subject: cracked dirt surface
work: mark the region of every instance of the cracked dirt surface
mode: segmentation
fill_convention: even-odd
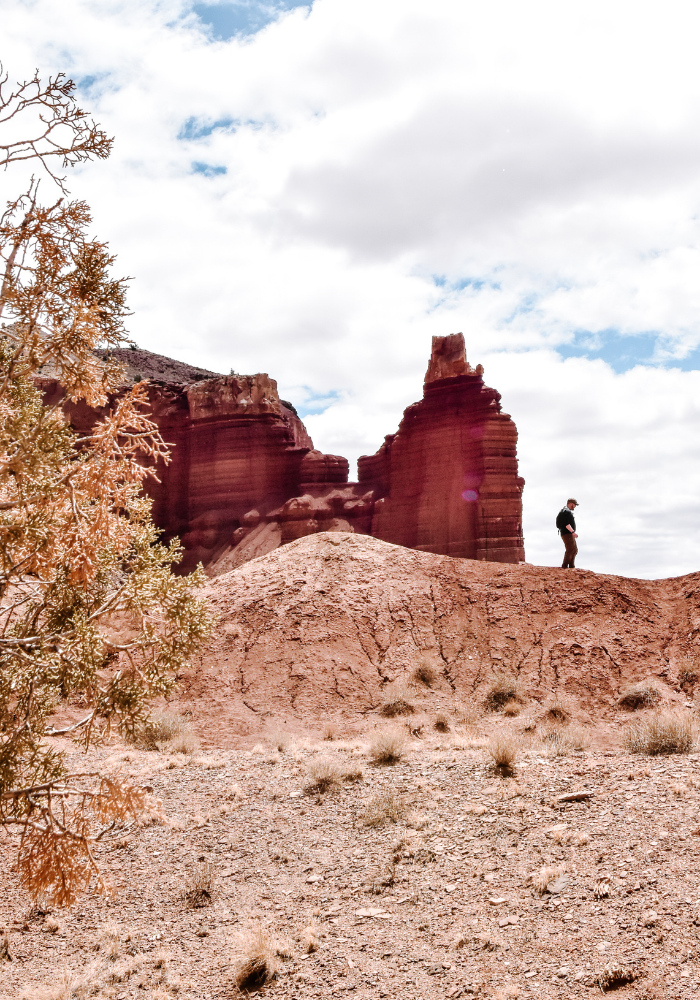
[[[622,688],[639,679],[655,675],[665,686],[669,699],[686,700],[678,678],[687,657],[700,650],[700,573],[670,580],[648,581],[554,568],[491,563],[449,558],[402,548],[359,534],[325,533],[304,537],[213,581],[207,588],[210,605],[219,617],[213,641],[201,659],[184,678],[180,704],[190,706],[198,719],[206,719],[201,738],[222,747],[227,739],[260,731],[272,720],[284,718],[291,724],[334,716],[359,721],[379,704],[386,682],[409,675],[418,662],[427,662],[441,675],[443,697],[477,698],[498,672],[516,674],[531,697],[543,702],[554,693],[565,693],[582,722],[615,721],[614,703]]]

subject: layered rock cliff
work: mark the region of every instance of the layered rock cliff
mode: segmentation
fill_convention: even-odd
[[[422,400],[407,408],[397,433],[387,437],[377,454],[359,459],[359,482],[349,483],[347,459],[318,452],[292,405],[279,399],[276,382],[266,374],[221,376],[141,350],[116,352],[125,366],[127,383],[147,378],[153,415],[171,449],[171,463],[157,466],[158,481],[150,480],[145,485],[154,502],[153,515],[166,540],[178,535],[186,550],[181,569],[187,572],[201,561],[212,577],[301,537],[327,531],[373,535],[385,541],[438,554],[515,563],[524,559],[521,519],[522,480],[517,475],[516,428],[509,416],[501,412],[499,393],[483,384],[481,365],[473,371],[467,361],[462,333],[434,339]],[[70,421],[80,430],[87,430],[97,415],[82,405],[65,404]],[[49,374],[41,380],[47,402],[60,401],[62,389]]]
[[[370,534],[382,540],[425,551],[458,557],[506,562],[523,562],[522,511],[523,480],[518,475],[516,451],[517,430],[510,416],[501,411],[499,392],[484,385],[482,365],[473,370],[467,362],[463,334],[433,338],[432,355],[425,378],[423,399],[407,408],[397,433],[387,437],[377,454],[360,458],[358,465],[359,484],[374,491],[375,503]]]

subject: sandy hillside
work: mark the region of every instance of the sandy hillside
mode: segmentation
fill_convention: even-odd
[[[379,705],[388,682],[410,674],[420,662],[430,665],[441,678],[429,701],[432,708],[447,707],[454,698],[478,698],[499,671],[517,675],[528,695],[542,703],[556,692],[569,698],[572,709],[584,722],[613,724],[605,739],[615,739],[615,699],[628,683],[653,674],[663,684],[667,698],[684,701],[690,687],[684,678],[688,660],[700,646],[700,574],[653,582],[580,571],[453,559],[391,545],[365,535],[324,533],[300,539],[216,579],[208,588],[208,598],[219,619],[213,643],[183,682],[181,706],[191,705],[204,741],[221,746],[227,739],[258,732],[270,724],[309,725],[330,715],[357,722]]]

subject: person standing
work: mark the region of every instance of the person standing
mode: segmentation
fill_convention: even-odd
[[[575,568],[575,558],[578,552],[576,540],[578,536],[576,532],[576,525],[573,512],[579,503],[573,498],[569,498],[565,506],[559,512],[556,519],[556,526],[560,533],[565,546],[565,553],[561,568]]]

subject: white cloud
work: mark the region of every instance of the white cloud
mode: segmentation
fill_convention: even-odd
[[[185,0],[4,0],[0,50],[12,75],[64,69],[83,82],[87,105],[117,140],[111,160],[75,171],[71,188],[94,208],[97,231],[118,254],[120,271],[134,275],[132,332],[141,345],[222,371],[269,371],[292,401],[329,400],[328,409],[307,419],[317,447],[357,457],[395,430],[403,408],[418,397],[432,335],[464,330],[471,360],[487,362],[487,380],[501,391],[519,426],[528,559],[558,562],[558,540],[549,526],[563,495],[582,493],[582,566],[652,576],[695,569],[700,555],[691,537],[697,483],[697,372],[637,368],[618,376],[601,361],[561,360],[551,349],[580,331],[659,334],[659,352],[680,358],[700,345],[700,295],[697,290],[700,202],[700,81],[696,69],[697,14],[686,2],[567,5],[560,2],[417,0],[325,0],[288,12],[254,36],[216,42]],[[12,194],[16,178],[0,175],[1,190]]]

